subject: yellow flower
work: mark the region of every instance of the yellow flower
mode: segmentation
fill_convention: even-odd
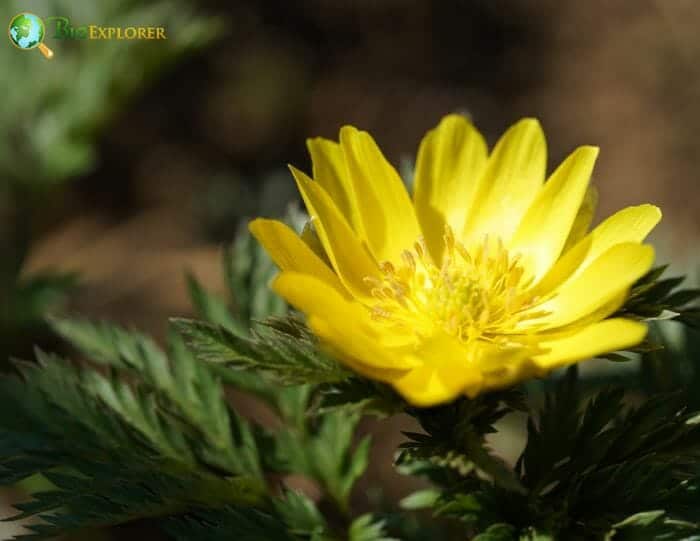
[[[603,353],[630,347],[644,340],[646,324],[612,315],[623,305],[631,285],[652,267],[654,249],[641,243],[662,215],[652,204],[624,208],[588,232],[596,204],[596,191],[588,184],[599,149],[589,146],[578,147],[545,182],[546,144],[541,127],[535,119],[522,119],[503,135],[490,154],[482,136],[466,118],[450,114],[425,136],[418,151],[412,200],[395,169],[386,160],[370,135],[347,125],[340,130],[340,143],[319,138],[308,140],[314,179],[290,167],[314,225],[299,237],[281,222],[257,218],[249,227],[283,272],[273,282],[273,289],[304,314],[324,349],[361,375],[389,383],[413,405],[429,406],[452,400],[461,394],[473,396]]]

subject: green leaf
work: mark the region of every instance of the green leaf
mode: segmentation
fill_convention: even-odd
[[[348,541],[398,541],[398,540],[388,537],[384,531],[385,525],[384,521],[376,520],[370,513],[359,517],[353,521],[349,529],[348,536]]]
[[[280,518],[269,512],[247,508],[228,507],[221,510],[203,510],[181,516],[174,516],[161,521],[160,526],[169,536],[178,541],[199,541],[203,540],[212,541],[260,541],[264,540],[287,541],[295,541],[299,540],[287,532],[287,527]]]
[[[650,540],[689,541],[700,541],[700,529],[697,524],[670,519],[662,509],[637,513],[626,518],[613,526],[611,530],[605,534],[605,541],[646,541]]]
[[[518,468],[526,483],[533,492],[537,493],[547,487],[551,481],[554,465],[559,464],[566,459],[576,444],[579,421],[580,394],[577,385],[577,368],[573,365],[557,383],[555,391],[545,395],[545,403],[537,420],[533,414],[528,419],[528,433],[527,444],[518,463]],[[616,395],[610,398],[612,404],[609,409],[612,410],[619,405],[615,401]],[[609,416],[604,423],[609,422]]]
[[[277,454],[273,469],[287,473],[297,473],[305,475],[317,481],[342,512],[346,512],[348,508],[348,499],[355,482],[364,472],[368,463],[370,440],[368,436],[359,441],[353,452],[351,446],[355,430],[360,416],[342,411],[337,411],[313,419],[309,422],[279,430],[273,435]]]
[[[207,292],[195,278],[191,274],[187,274],[187,285],[192,303],[200,317],[213,324],[218,325],[232,332],[244,333],[248,330],[239,319],[234,318],[226,303],[218,297]]]
[[[408,510],[413,510],[429,508],[435,505],[441,494],[440,490],[432,489],[425,489],[413,493],[410,495],[403,498],[400,502],[401,508]]]
[[[265,374],[283,385],[316,384],[340,381],[349,377],[350,373],[345,368],[319,351],[315,339],[307,329],[294,320],[274,320],[256,330],[250,338],[238,335],[221,327],[202,322],[174,318],[173,323],[198,358],[205,362],[224,364],[232,370],[249,370]]]
[[[106,323],[95,323],[79,319],[49,318],[49,323],[54,330],[87,358],[94,362],[106,365],[121,370],[133,371],[135,373],[150,373],[153,380],[158,381],[162,378],[167,378],[167,360],[165,355],[151,339],[136,332],[130,332]]]
[[[282,499],[277,499],[273,503],[274,508],[280,517],[286,524],[290,533],[296,535],[308,537],[316,536],[316,539],[325,534],[328,527],[325,520],[313,502],[304,495],[298,492],[292,491],[287,491]]]
[[[516,533],[516,529],[511,525],[507,524],[494,524],[482,533],[474,537],[474,541],[517,541],[518,537]]]
[[[388,385],[358,377],[352,377],[338,382],[319,385],[316,390],[318,397],[318,403],[316,407],[317,414],[322,414],[339,409],[384,417],[402,412],[406,405],[405,401]]]
[[[34,494],[34,500],[20,506],[23,516],[39,513],[51,523],[32,525],[36,538],[46,538],[82,529],[171,514],[197,507],[219,508],[229,504],[263,506],[267,489],[261,470],[257,433],[227,407],[222,388],[206,366],[196,362],[177,338],[173,336],[169,356],[141,336],[105,325],[95,326],[63,320],[56,325],[80,347],[93,352],[111,371],[97,370],[88,365],[79,368],[53,355],[37,351],[38,365],[20,364],[21,378],[6,376],[0,379],[0,483],[10,483],[40,473],[52,483],[56,490]]]
[[[445,406],[426,409],[411,409],[407,412],[417,418],[425,433],[404,433],[410,440],[400,445],[403,450],[396,463],[403,466],[408,462],[425,460],[437,466],[451,469],[463,477],[473,475],[478,470],[489,475],[497,484],[509,490],[521,493],[524,489],[514,473],[502,460],[491,453],[484,436],[495,431],[493,424],[502,417],[516,408],[522,407],[522,398],[517,390],[483,395],[473,400],[464,398]]]
[[[20,327],[35,324],[42,320],[46,313],[59,309],[67,299],[68,295],[78,287],[78,276],[74,273],[63,273],[41,272],[32,274],[27,277],[19,279],[10,293],[9,298],[4,301],[8,303],[0,312],[0,324],[9,325]]]
[[[176,409],[178,419],[186,423],[187,436],[199,442],[197,434],[204,434],[210,439],[200,452],[200,457],[215,466],[238,472],[245,470],[259,474],[260,468],[257,458],[249,453],[252,437],[244,422],[238,422],[238,434],[232,433],[231,420],[221,384],[209,369],[194,359],[176,334],[171,334],[170,358],[147,337],[104,323],[96,325],[86,321],[61,319],[54,319],[50,322],[59,333],[92,360],[139,378],[143,389],[134,390],[130,384],[118,378],[108,378],[95,371],[85,372],[83,386],[97,398],[105,402],[135,429],[140,431],[151,430],[150,436],[153,441],[164,443],[168,440],[165,434],[159,434],[161,419],[157,413],[164,406]],[[230,444],[235,435],[240,439],[243,453],[233,451]],[[174,454],[183,453],[183,442],[169,451]]]
[[[537,424],[530,419],[528,442],[519,462],[519,470],[530,493],[530,505],[514,514],[521,517],[532,515],[533,509],[541,509],[542,517],[529,523],[573,537],[581,535],[602,536],[608,532],[617,532],[614,526],[629,516],[656,507],[664,512],[669,521],[690,522],[693,516],[692,506],[697,497],[697,462],[700,457],[700,427],[692,422],[694,416],[685,411],[681,395],[657,395],[634,407],[625,406],[622,389],[605,389],[587,401],[579,393],[574,371],[570,370],[559,382],[554,393],[548,395]],[[639,538],[655,539],[648,531],[648,537]]]
[[[698,306],[689,305],[700,298],[700,289],[677,289],[684,280],[684,277],[678,277],[659,279],[668,265],[653,269],[638,281],[632,288],[623,308],[618,311],[617,315],[625,317],[635,317],[645,319],[676,319],[691,326],[697,326],[698,322],[696,316]]]

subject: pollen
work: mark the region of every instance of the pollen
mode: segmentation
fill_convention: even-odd
[[[364,280],[372,286],[371,292],[377,302],[371,307],[373,319],[406,332],[414,332],[420,339],[429,336],[439,329],[465,342],[477,340],[503,341],[505,335],[517,333],[521,322],[538,318],[546,313],[532,309],[543,299],[530,294],[532,279],[527,277],[520,254],[510,254],[500,238],[485,236],[483,240],[467,249],[462,243],[456,240],[453,231],[447,226],[443,237],[445,252],[439,267],[430,259],[422,239],[418,239],[411,250],[402,251],[400,266],[384,261],[380,266],[381,278],[368,277]]]

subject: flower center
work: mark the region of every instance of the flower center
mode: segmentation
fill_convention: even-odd
[[[533,279],[526,279],[520,256],[509,254],[500,239],[484,238],[483,242],[467,250],[464,245],[455,240],[452,230],[447,226],[444,236],[445,252],[440,266],[436,266],[429,258],[423,240],[419,239],[412,249],[402,252],[402,263],[399,267],[384,261],[380,266],[382,278],[369,277],[365,279],[372,287],[372,295],[378,302],[371,307],[373,319],[384,322],[405,331],[414,332],[421,338],[429,336],[438,328],[463,341],[481,340],[502,341],[502,334],[516,333],[519,322],[543,316],[542,312],[527,310],[542,299],[526,294]]]

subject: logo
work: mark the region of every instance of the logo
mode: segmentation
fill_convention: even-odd
[[[167,39],[165,28],[161,26],[136,26],[120,27],[96,25],[73,26],[68,17],[49,17],[45,19],[52,27],[53,32],[50,37],[59,40],[161,40]],[[24,12],[13,17],[8,28],[8,35],[12,44],[22,50],[30,50],[36,48],[48,59],[52,58],[54,54],[52,50],[43,43],[47,31],[44,21],[36,15]]]
[[[43,43],[46,30],[43,20],[39,17],[31,13],[21,13],[13,17],[8,28],[8,35],[12,44],[19,49],[24,50],[30,50],[38,48],[45,58],[52,59],[54,52]]]

